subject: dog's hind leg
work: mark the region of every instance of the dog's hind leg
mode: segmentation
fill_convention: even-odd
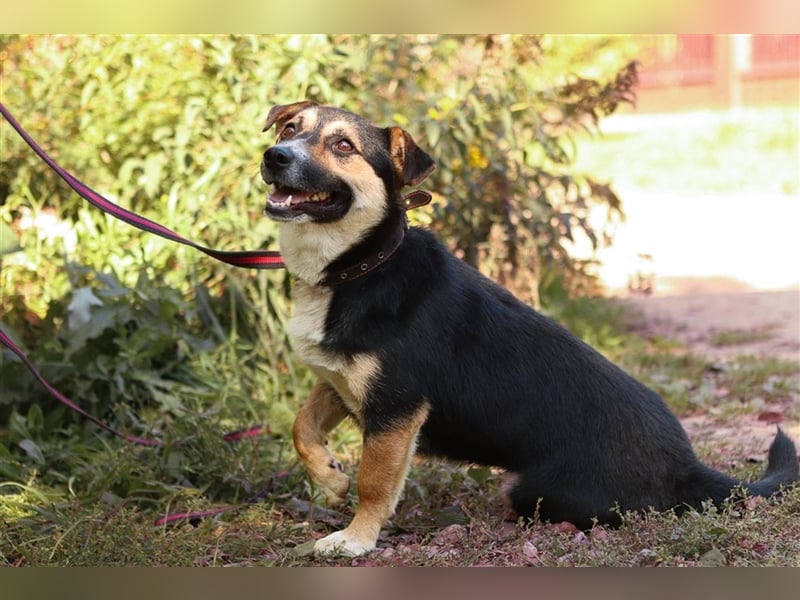
[[[598,486],[593,486],[577,477],[562,476],[558,467],[554,466],[548,469],[541,467],[527,470],[511,476],[505,490],[517,516],[532,518],[536,517],[543,522],[557,523],[566,521],[571,523],[580,529],[590,529],[595,522],[614,526],[619,524],[619,516],[616,511],[613,499]]]
[[[317,541],[314,550],[320,554],[338,553],[354,556],[364,554],[374,549],[382,526],[393,513],[402,490],[411,460],[415,452],[418,433],[427,418],[429,408],[426,404],[410,418],[378,433],[365,434],[358,483],[359,505],[353,520],[347,528],[329,535]]]
[[[294,422],[293,437],[295,447],[309,474],[310,478],[322,491],[330,505],[335,506],[345,502],[350,484],[349,478],[343,471],[341,465],[333,456],[327,446],[327,434],[348,415],[336,391],[327,383],[319,383],[313,388],[307,401],[299,411]]]

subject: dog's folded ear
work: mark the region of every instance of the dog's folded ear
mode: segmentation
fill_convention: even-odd
[[[316,106],[316,103],[306,100],[286,105],[278,105],[271,108],[268,114],[266,123],[262,131],[266,132],[268,130],[277,122],[284,122],[303,110],[311,106]]]
[[[397,127],[388,127],[390,146],[390,151],[392,162],[399,177],[404,185],[418,185],[435,170],[436,163],[429,155],[418,147],[412,137],[404,129]]]

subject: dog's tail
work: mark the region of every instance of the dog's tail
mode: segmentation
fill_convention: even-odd
[[[779,427],[777,433],[769,449],[768,462],[764,477],[758,481],[750,483],[744,483],[743,486],[749,494],[767,497],[779,491],[780,487],[788,485],[800,479],[800,466],[797,451],[794,443]]]
[[[697,463],[697,469],[684,481],[678,493],[682,504],[681,511],[689,507],[699,509],[708,500],[719,506],[737,494],[737,487],[751,496],[769,497],[780,491],[782,486],[788,486],[800,479],[797,451],[793,441],[779,428],[769,450],[767,467],[763,479],[753,482],[742,482],[718,471],[702,463]]]

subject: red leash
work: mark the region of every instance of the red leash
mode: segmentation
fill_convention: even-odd
[[[0,113],[43,161],[79,195],[101,210],[135,227],[173,241],[195,248],[216,259],[231,265],[244,268],[271,269],[283,268],[284,264],[278,251],[221,251],[208,248],[188,240],[170,229],[115,204],[69,173],[44,151],[11,114],[4,105],[0,102]],[[0,329],[0,342],[18,356],[43,387],[60,402],[91,421],[104,430],[129,442],[140,445],[154,447],[163,446],[164,442],[157,439],[139,437],[116,430],[85,410],[65,396],[46,381],[27,356],[4,332]],[[234,441],[268,431],[268,427],[256,426],[244,430],[230,433],[223,436],[226,441]]]
[[[41,159],[80,196],[102,211],[135,227],[175,242],[192,247],[214,258],[230,265],[243,268],[274,269],[286,267],[279,252],[266,250],[248,251],[220,251],[205,247],[189,240],[166,227],[121,207],[103,196],[65,170],[41,148],[4,106],[0,102],[0,113]],[[0,328],[0,343],[9,348],[25,365],[44,388],[59,401],[95,424],[102,429],[131,443],[151,447],[163,447],[165,442],[157,439],[139,437],[118,431],[83,409],[52,386],[39,372],[25,353]],[[157,520],[157,525],[164,525],[178,520],[202,518],[230,510],[237,506],[227,506],[206,511],[170,514]],[[232,442],[269,432],[269,427],[258,425],[223,435],[221,439]],[[422,190],[414,190],[403,197],[406,211],[429,203],[432,195]]]
[[[219,251],[202,246],[185,238],[168,228],[119,206],[106,198],[79,180],[64,169],[41,148],[9,112],[4,105],[0,102],[0,112],[37,155],[75,191],[82,197],[101,210],[135,227],[181,244],[195,248],[216,259],[231,265],[244,268],[271,269],[283,268],[285,266],[279,252],[266,250],[248,251]]]

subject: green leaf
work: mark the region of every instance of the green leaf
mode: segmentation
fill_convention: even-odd
[[[14,231],[3,222],[0,222],[0,257],[22,250],[17,236]]]
[[[445,508],[437,512],[435,516],[435,522],[437,527],[442,528],[450,525],[459,524],[468,524],[470,520],[468,515],[463,510],[460,506],[454,505]]]
[[[18,446],[25,451],[29,458],[35,461],[36,463],[41,465],[45,463],[44,455],[38,445],[30,439],[24,439],[18,443]]]
[[[302,557],[310,556],[313,553],[316,540],[310,540],[294,547],[292,551],[295,556]]]
[[[714,567],[717,566],[723,566],[727,564],[727,560],[724,554],[716,547],[712,547],[712,548],[700,556],[699,560],[702,565]]]
[[[478,484],[482,485],[491,477],[492,473],[491,469],[488,467],[471,467],[467,469],[467,475],[477,482]]]
[[[90,322],[91,318],[91,308],[94,306],[103,306],[103,302],[93,294],[92,289],[88,287],[83,287],[72,290],[72,299],[67,307],[69,328],[74,332]]]

